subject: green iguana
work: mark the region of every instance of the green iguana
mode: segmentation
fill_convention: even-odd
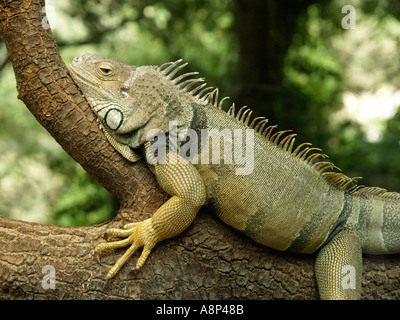
[[[160,186],[172,197],[147,220],[126,225],[123,229],[109,229],[106,234],[127,239],[119,241],[102,243],[95,248],[96,254],[108,249],[131,246],[108,272],[107,281],[114,277],[127,260],[142,246],[143,250],[135,267],[141,268],[155,245],[162,240],[178,235],[190,225],[201,207],[206,204],[223,221],[259,243],[275,249],[306,253],[319,252],[316,259],[315,271],[321,299],[360,299],[362,267],[362,252],[372,254],[400,253],[400,194],[387,192],[383,189],[357,186],[354,179],[330,170],[337,168],[332,163],[323,160],[326,156],[306,142],[294,149],[295,134],[285,131],[275,131],[276,126],[269,126],[265,118],[251,118],[252,113],[246,106],[236,112],[234,103],[226,113],[221,106],[225,98],[219,101],[218,90],[206,86],[203,78],[192,78],[197,72],[179,73],[185,65],[179,60],[158,66],[131,66],[124,61],[86,54],[75,58],[69,68],[72,77],[83,93],[98,119],[108,140],[129,161],[136,162],[144,155]],[[344,275],[354,276],[353,281],[343,281]]]

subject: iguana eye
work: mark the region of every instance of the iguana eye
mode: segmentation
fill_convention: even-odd
[[[111,69],[107,68],[100,68],[101,71],[105,74],[106,74],[106,75],[111,73],[112,72]]]
[[[105,122],[109,128],[113,130],[117,130],[121,125],[123,121],[123,117],[122,112],[116,109],[112,109],[108,111],[104,118]]]
[[[99,67],[100,72],[104,75],[108,76],[112,74],[113,72],[113,70],[111,66],[107,64],[104,64]]]

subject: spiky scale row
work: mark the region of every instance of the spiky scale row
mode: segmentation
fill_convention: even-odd
[[[394,192],[389,192],[385,189],[377,187],[371,187],[357,186],[357,188],[353,190],[351,190],[351,194],[359,196],[363,196],[367,197],[374,196],[382,197],[387,199],[400,200],[400,193]]]
[[[326,181],[336,186],[340,189],[343,190],[347,190],[349,185],[352,185],[356,180],[360,178],[361,177],[357,177],[351,178],[341,173],[331,172],[324,172],[323,175]]]
[[[322,149],[306,147],[312,145],[309,143],[302,143],[293,151],[296,134],[290,134],[280,139],[283,135],[292,131],[286,130],[276,132],[272,134],[277,127],[277,125],[266,126],[269,120],[264,117],[256,117],[250,122],[253,111],[246,106],[242,107],[236,114],[234,102],[226,113],[239,122],[252,129],[267,141],[276,145],[276,146],[311,165],[321,174],[325,181],[341,190],[344,190],[351,194],[359,196],[378,196],[400,200],[400,193],[392,192],[388,192],[384,189],[375,187],[368,187],[357,185],[355,181],[361,177],[350,178],[344,174],[335,172],[324,172],[327,170],[341,170],[331,162],[323,161],[313,162],[318,158],[329,158],[326,154],[319,153]],[[202,103],[209,103],[215,107],[222,109],[222,104],[229,97],[225,97],[219,101],[219,92],[218,88],[206,87],[205,78],[198,78],[182,80],[200,73],[192,72],[185,73],[175,78],[174,77],[178,72],[188,65],[188,63],[179,64],[184,60],[180,59],[174,62],[169,62],[165,63],[159,67],[159,71],[182,90],[191,95]],[[320,151],[314,152],[308,155],[311,151]]]
[[[191,72],[185,73],[175,78],[174,78],[177,73],[182,69],[188,65],[188,63],[184,63],[180,65],[178,65],[182,62],[182,58],[174,62],[168,62],[164,64],[159,67],[159,71],[169,80],[176,85],[181,89],[194,97],[199,100],[203,103],[210,102],[215,106],[217,106],[218,100],[218,89],[214,89],[213,87],[206,87],[207,85],[202,78],[195,78],[187,79],[185,78],[200,74],[197,72]],[[218,107],[222,108],[222,100]],[[185,82],[181,80],[186,79]]]

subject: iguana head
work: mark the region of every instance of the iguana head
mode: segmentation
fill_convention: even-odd
[[[186,118],[190,118],[191,112],[182,112],[181,107],[188,104],[183,103],[176,98],[180,96],[177,91],[178,87],[166,77],[159,67],[149,66],[135,67],[121,60],[107,58],[91,54],[85,54],[74,58],[69,68],[72,78],[81,90],[91,107],[106,130],[115,140],[132,148],[136,148],[145,143],[147,134],[152,129],[161,130],[167,133],[169,128],[168,124],[170,120],[181,122],[182,115]]]

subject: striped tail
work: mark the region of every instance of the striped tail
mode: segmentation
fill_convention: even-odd
[[[375,188],[362,188],[345,195],[345,212],[348,217],[344,229],[352,229],[359,235],[363,253],[370,254],[389,254],[400,253],[400,193],[388,192],[384,189],[373,187]]]

